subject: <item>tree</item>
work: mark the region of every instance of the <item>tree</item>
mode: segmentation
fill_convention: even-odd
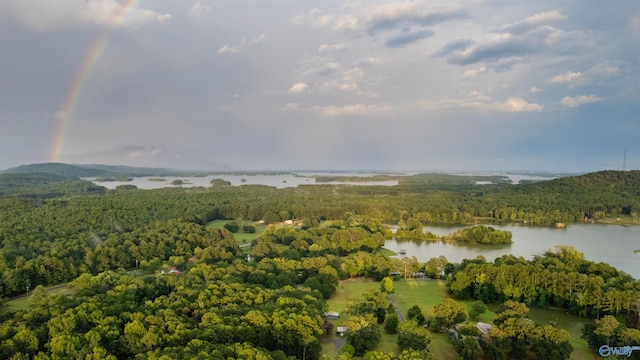
[[[458,323],[465,321],[468,316],[468,311],[466,305],[451,299],[445,299],[442,303],[434,306],[433,311],[436,328],[444,327],[448,329]]]
[[[462,337],[454,340],[452,344],[458,355],[458,357],[464,360],[475,360],[479,358],[480,352],[480,348],[477,340],[473,336],[463,335]]]
[[[243,232],[248,233],[255,233],[256,231],[256,227],[254,225],[248,224],[246,224],[242,226],[242,228]]]
[[[529,313],[529,309],[526,304],[510,300],[508,300],[502,304],[496,313],[493,321],[495,325],[499,325],[505,321],[510,318],[527,318]]]
[[[613,337],[617,331],[621,326],[621,325],[616,318],[610,315],[606,315],[601,319],[595,321],[596,327],[594,334],[603,336],[607,338],[607,345],[609,345],[611,337]]]
[[[416,350],[418,351],[426,349],[431,340],[431,336],[428,330],[418,325],[417,321],[411,320],[402,323],[398,328],[398,345],[401,350]]]
[[[386,317],[386,319],[384,325],[385,332],[389,334],[395,334],[398,332],[399,320],[398,316],[395,314],[391,314]]]
[[[570,334],[566,331],[549,325],[542,327],[540,326],[536,327],[532,333],[531,340],[531,349],[536,355],[538,359],[561,360],[570,359],[573,348],[569,341],[570,339]]]
[[[235,233],[239,230],[239,226],[236,221],[231,220],[231,221],[226,222],[223,227],[229,231],[233,233]]]
[[[379,328],[375,319],[372,315],[369,314],[365,316],[351,316],[344,325],[348,328],[347,336],[347,340],[354,348],[356,354],[364,354],[365,351],[374,348],[381,339],[381,336]]]
[[[420,325],[424,324],[425,320],[425,318],[420,307],[417,305],[413,305],[407,312],[407,319],[409,320],[413,320],[415,321]]]
[[[386,277],[382,279],[380,286],[380,290],[383,294],[384,293],[390,294],[394,292],[393,280],[388,277]]]

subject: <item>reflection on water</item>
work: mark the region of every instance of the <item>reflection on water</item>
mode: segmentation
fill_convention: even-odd
[[[415,256],[420,261],[424,262],[433,257],[444,255],[449,261],[458,262],[466,258],[474,258],[480,255],[485,257],[489,261],[506,254],[511,254],[529,259],[536,255],[541,255],[558,245],[568,245],[574,247],[584,254],[588,260],[607,263],[635,277],[640,279],[640,254],[634,254],[634,249],[640,249],[640,227],[628,227],[612,225],[576,224],[565,229],[512,225],[491,225],[497,229],[511,231],[513,235],[513,243],[509,245],[463,245],[455,243],[443,242],[388,240],[384,247],[396,252],[400,249],[406,249],[406,256]],[[428,231],[443,236],[462,227],[424,227],[423,231]]]

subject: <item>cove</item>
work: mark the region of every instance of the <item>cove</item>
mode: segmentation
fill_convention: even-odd
[[[420,262],[426,262],[431,258],[443,255],[451,262],[459,262],[466,258],[471,259],[480,255],[485,257],[487,261],[493,262],[496,258],[506,254],[510,254],[530,259],[537,255],[541,255],[558,245],[565,245],[572,246],[584,254],[585,258],[591,261],[607,263],[629,274],[635,278],[640,280],[640,254],[633,253],[635,249],[640,249],[640,227],[611,225],[589,224],[573,224],[564,229],[518,225],[489,225],[497,229],[511,231],[513,235],[513,243],[509,245],[470,245],[438,241],[434,242],[419,240],[387,240],[384,247],[397,253],[401,249],[405,250],[406,254],[397,256],[415,256]],[[466,226],[444,227],[426,226],[422,229],[443,236]]]

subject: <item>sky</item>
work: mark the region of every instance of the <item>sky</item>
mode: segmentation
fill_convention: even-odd
[[[523,171],[583,172],[640,168],[640,0],[620,0],[613,3],[593,0],[541,1],[374,1],[238,0],[230,1],[154,0],[0,0],[0,169],[32,163],[102,164],[216,170],[306,170]]]

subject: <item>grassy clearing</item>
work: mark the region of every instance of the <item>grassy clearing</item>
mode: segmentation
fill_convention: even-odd
[[[382,255],[388,256],[396,256],[397,254],[397,253],[389,249],[383,248],[378,248],[377,252]]]
[[[10,300],[6,301],[4,311],[8,312],[27,311],[31,310],[30,300],[32,292],[31,290],[28,296],[24,296]],[[48,295],[71,295],[75,294],[76,290],[72,288],[67,284],[65,285],[59,285],[50,287],[45,289]]]
[[[418,280],[408,279],[394,282],[395,297],[397,305],[404,314],[414,305],[418,305],[425,316],[432,315],[432,306],[441,303],[444,299],[449,297],[446,291],[445,281],[435,280]]]
[[[252,221],[238,220],[240,221],[236,221],[240,228],[240,230],[233,234],[234,238],[239,245],[248,244],[259,236],[267,229],[269,225],[262,224],[258,224]],[[206,227],[221,229],[223,229],[225,224],[231,220],[222,220],[218,219],[220,220],[215,220],[209,223]],[[242,226],[247,225],[247,224],[255,226],[257,232],[253,233],[246,233],[242,232]]]
[[[433,306],[441,303],[444,299],[449,298],[444,281],[432,280],[417,280],[409,279],[394,282],[396,304],[405,315],[409,308],[415,305],[419,306],[426,317],[432,315]],[[538,324],[545,325],[552,321],[556,321],[558,327],[567,331],[571,336],[570,342],[574,349],[571,360],[598,359],[597,353],[588,347],[586,341],[580,338],[583,326],[592,320],[568,314],[564,310],[530,308],[530,318]],[[351,298],[356,298],[365,290],[379,290],[379,283],[363,279],[354,279],[341,282],[336,292],[328,302],[331,311],[345,312],[347,300]],[[429,348],[435,358],[449,360],[455,359],[456,355],[446,333],[432,333],[432,341]],[[388,352],[398,352],[396,335],[385,334],[381,326],[383,337],[380,343],[374,350]],[[492,324],[497,305],[491,305],[485,313],[480,315],[478,321]],[[323,353],[333,354],[333,343],[327,339],[323,344]],[[333,321],[334,326],[342,326],[346,321],[347,316],[343,316],[338,320]],[[470,311],[474,300],[463,300]]]

